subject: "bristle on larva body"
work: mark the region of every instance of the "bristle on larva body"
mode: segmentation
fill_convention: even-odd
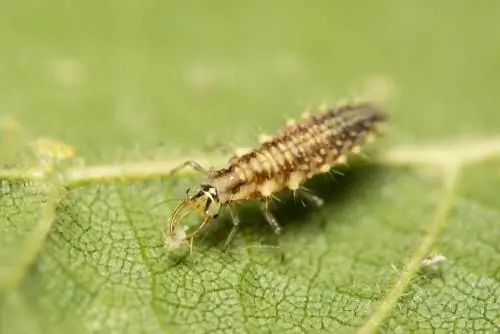
[[[212,171],[208,182],[217,189],[221,202],[226,203],[236,202],[249,199],[260,199],[270,197],[275,193],[286,188],[294,191],[300,188],[303,183],[315,175],[321,173],[328,172],[332,166],[345,162],[347,156],[352,153],[359,153],[360,147],[366,142],[372,140],[377,131],[378,125],[386,120],[387,116],[371,104],[365,103],[348,104],[328,109],[323,108],[318,114],[304,115],[302,119],[289,123],[274,136],[261,136],[259,148],[241,152],[230,159],[227,168]]]
[[[232,218],[233,227],[226,241],[226,247],[235,234],[240,221],[231,204],[242,201],[256,199],[261,201],[261,210],[268,222],[279,235],[281,228],[275,217],[267,210],[267,200],[276,193],[286,188],[298,193],[320,207],[324,203],[322,199],[302,189],[302,184],[316,174],[328,172],[335,164],[344,163],[350,153],[359,153],[361,145],[370,140],[378,130],[378,125],[386,120],[387,116],[369,103],[353,103],[331,108],[323,108],[315,115],[305,114],[299,121],[291,121],[274,136],[263,135],[259,137],[260,145],[257,149],[238,150],[235,156],[230,159],[226,168],[206,170],[195,161],[187,161],[173,170],[189,166],[209,176],[200,185],[199,189],[192,194],[186,193],[186,197],[176,208],[171,215],[169,233],[163,231],[165,243],[168,248],[178,248],[184,241],[191,240],[212,220],[218,216],[223,206],[227,207]],[[179,232],[177,226],[179,220],[192,210],[197,212],[203,216],[203,221],[192,233]]]

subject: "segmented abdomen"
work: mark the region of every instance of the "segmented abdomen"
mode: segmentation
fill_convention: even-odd
[[[372,105],[365,103],[359,104],[350,104],[325,110],[315,115],[305,116],[299,122],[291,122],[273,137],[263,139],[260,147],[256,149],[230,159],[228,168],[214,172],[212,182],[219,190],[221,196],[227,201],[235,201],[253,198],[267,197],[286,187],[293,190],[298,189],[302,183],[316,174],[328,171],[334,164],[344,160],[346,155],[357,150],[366,138],[375,132],[377,124],[386,120],[386,115]]]

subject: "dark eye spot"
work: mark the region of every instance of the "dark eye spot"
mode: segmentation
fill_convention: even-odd
[[[194,195],[193,195],[192,199],[196,199],[201,197],[201,195],[202,197],[204,193],[203,191],[199,191],[199,192]]]
[[[208,193],[216,198],[218,198],[218,193],[216,188],[210,185],[206,184],[202,184],[201,187],[201,188],[203,191]]]

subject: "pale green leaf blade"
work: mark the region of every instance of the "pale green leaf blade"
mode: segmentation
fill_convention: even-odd
[[[177,3],[157,1],[90,1],[79,3],[50,0],[43,3],[21,1],[5,3],[0,12],[0,278],[0,333],[71,333],[349,332],[482,332],[491,333],[500,331],[500,268],[499,227],[500,151],[497,82],[499,75],[498,3],[384,1],[342,4],[322,0],[314,5],[298,1],[233,3],[224,1]],[[327,201],[323,208],[305,207],[291,199],[273,206],[285,233],[277,237],[254,206],[241,207],[242,227],[227,252],[221,249],[232,224],[227,216],[217,220],[195,239],[193,255],[181,259],[165,253],[160,233],[176,202],[164,200],[183,197],[185,190],[201,181],[184,174],[165,179],[166,172],[188,156],[221,166],[225,160],[203,149],[214,142],[239,146],[255,145],[255,135],[263,131],[271,135],[289,117],[297,117],[305,107],[361,94],[366,80],[391,85],[394,92],[386,106],[391,116],[390,129],[366,163],[341,169],[343,174],[317,178],[309,187]],[[46,137],[62,140],[75,149],[77,157],[52,170],[25,144]],[[446,257],[444,261],[425,268],[421,259],[433,254]]]

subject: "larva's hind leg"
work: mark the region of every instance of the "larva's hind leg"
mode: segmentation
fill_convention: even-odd
[[[318,196],[302,188],[300,188],[296,190],[296,193],[297,195],[302,197],[311,203],[318,207],[319,207],[323,206],[324,202],[324,200]]]
[[[274,230],[276,234],[281,234],[282,230],[277,220],[272,213],[268,210],[266,202],[262,202],[261,205],[261,210],[268,223],[269,223]]]
[[[224,248],[227,248],[231,242],[234,237],[234,236],[236,233],[240,223],[240,220],[238,215],[232,206],[228,206],[228,210],[231,216],[233,226],[225,242],[225,244]]]

